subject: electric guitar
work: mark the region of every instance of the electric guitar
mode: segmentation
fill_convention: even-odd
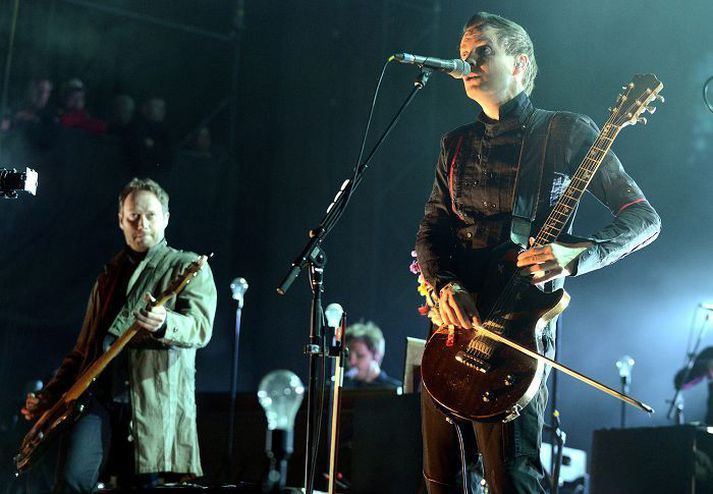
[[[488,275],[484,290],[477,297],[478,312],[487,316],[476,330],[444,326],[438,329],[427,342],[422,361],[422,383],[438,405],[455,416],[468,420],[506,422],[515,418],[537,393],[544,377],[545,365],[550,365],[650,413],[653,409],[545,357],[541,339],[543,327],[567,308],[570,298],[563,288],[547,294],[532,284],[530,278],[519,274],[514,262],[518,252],[512,244],[507,254],[498,260],[492,274]],[[545,245],[556,241],[621,129],[629,125],[647,122],[642,112],[654,113],[655,107],[648,106],[655,99],[664,100],[659,94],[664,85],[652,74],[638,74],[625,86],[600,133],[547,218],[535,239],[534,245]]]
[[[23,439],[18,452],[14,458],[16,471],[18,475],[28,469],[45,451],[54,438],[62,431],[66,429],[80,417],[85,407],[82,398],[86,396],[86,391],[106,367],[134,337],[142,327],[135,321],[117,340],[78,377],[74,383],[50,409],[44,412]],[[209,257],[203,255],[189,265],[169,283],[168,288],[158,296],[156,301],[148,305],[148,309],[164,305],[169,299],[178,295],[184,288],[200,271]]]

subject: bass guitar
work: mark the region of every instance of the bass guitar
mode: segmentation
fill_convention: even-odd
[[[545,365],[550,365],[597,388],[650,413],[652,408],[545,357],[542,342],[542,329],[568,306],[570,297],[562,288],[548,294],[532,284],[530,278],[519,274],[514,262],[518,252],[512,244],[508,253],[500,258],[476,300],[479,313],[487,316],[476,330],[444,326],[435,331],[426,344],[421,367],[423,384],[438,405],[453,415],[466,420],[506,422],[515,418],[538,392],[545,374]],[[629,125],[646,122],[643,112],[653,113],[656,108],[649,106],[655,99],[664,100],[659,94],[664,85],[652,74],[638,74],[625,86],[600,133],[547,218],[535,239],[534,245],[545,245],[556,241],[621,129]]]
[[[51,408],[44,412],[23,439],[14,460],[17,475],[27,470],[46,450],[50,444],[59,433],[65,430],[81,416],[84,408],[83,398],[90,386],[107,366],[135,336],[142,328],[135,321],[116,341],[80,375],[73,384]],[[168,288],[159,295],[156,301],[149,304],[148,308],[161,306],[180,293],[184,288],[199,272],[205,264],[208,258],[205,254],[189,265],[169,283]]]

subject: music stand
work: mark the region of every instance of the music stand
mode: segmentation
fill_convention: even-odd
[[[406,337],[406,345],[404,366],[403,379],[403,394],[421,392],[421,373],[420,371],[422,358],[427,340],[410,337]]]

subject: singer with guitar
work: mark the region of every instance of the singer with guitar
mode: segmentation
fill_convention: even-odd
[[[216,305],[216,288],[208,265],[197,268],[189,281],[172,290],[175,278],[195,263],[197,255],[168,247],[164,235],[169,219],[168,194],[153,180],[135,178],[124,187],[119,196],[119,225],[127,246],[108,262],[92,289],[84,321],[75,347],[65,358],[53,378],[37,395],[29,394],[22,412],[26,419],[33,420],[63,401],[90,369],[113,348],[121,335],[138,330],[124,349],[114,357],[76,402],[77,417],[60,436],[60,452],[55,492],[94,492],[99,478],[106,471],[117,476],[122,487],[153,485],[158,475],[202,475],[196,426],[195,385],[195,351],[210,341]],[[33,463],[35,444],[47,439],[49,429],[31,440],[27,437],[15,461],[20,472]]]
[[[500,16],[480,12],[467,21],[460,44],[460,57],[471,65],[471,73],[463,77],[466,95],[483,109],[474,122],[451,131],[442,138],[434,185],[417,235],[416,246],[419,265],[437,303],[433,318],[439,332],[452,332],[440,347],[457,346],[459,337],[487,317],[500,293],[498,274],[511,268],[530,289],[535,286],[547,292],[562,287],[565,276],[580,275],[614,262],[654,240],[660,229],[659,217],[613,153],[604,149],[598,171],[591,179],[589,190],[614,216],[610,224],[586,239],[570,236],[576,204],[562,218],[563,233],[556,240],[537,245],[533,238],[572,179],[600,132],[589,117],[567,112],[550,112],[534,108],[529,98],[538,69],[531,39],[521,26]],[[526,407],[511,406],[501,413],[478,414],[438,400],[456,388],[456,396],[468,394],[472,386],[457,387],[465,381],[455,372],[430,372],[429,363],[439,366],[449,358],[426,359],[433,339],[429,340],[423,362],[422,427],[424,443],[424,474],[429,494],[460,492],[459,481],[467,479],[461,458],[471,465],[481,455],[484,473],[491,493],[543,493],[540,483],[543,471],[539,456],[544,411],[547,403],[546,374],[539,385],[530,388]],[[518,380],[518,369],[501,371],[500,367],[509,363],[496,360],[503,352],[473,345],[448,363],[477,374],[472,380],[501,376],[498,386],[509,386]],[[538,333],[537,351],[552,358],[554,352],[554,316]],[[482,395],[474,397],[476,403],[495,403],[501,398],[486,381]],[[446,414],[459,425],[458,431],[446,418]],[[512,251],[505,264],[496,262]],[[502,244],[518,248],[501,251]]]

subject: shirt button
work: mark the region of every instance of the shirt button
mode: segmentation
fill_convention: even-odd
[[[496,209],[496,204],[494,203],[490,203],[490,207],[494,209],[495,207]]]
[[[466,238],[470,239],[471,238],[473,237],[473,233],[471,232],[467,232],[466,234]]]

